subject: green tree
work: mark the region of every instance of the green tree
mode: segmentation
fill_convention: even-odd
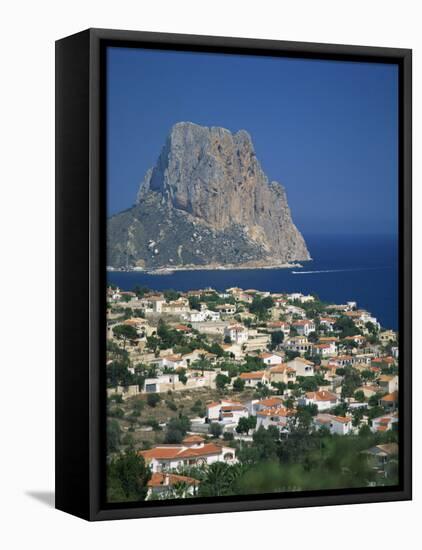
[[[184,437],[191,426],[190,421],[188,417],[183,415],[179,415],[181,416],[173,418],[168,422],[165,438],[165,443],[181,443]]]
[[[216,386],[219,390],[223,390],[230,381],[230,378],[227,376],[221,373],[218,373],[215,380]]]
[[[363,391],[361,390],[357,390],[359,391],[355,391],[354,396],[355,400],[359,402],[364,402],[365,400],[365,396]]]
[[[340,338],[343,339],[348,336],[354,336],[361,333],[355,325],[352,319],[346,316],[342,316],[338,319],[337,319],[334,325],[334,330],[340,333]]]
[[[169,290],[164,291],[164,296],[167,302],[173,301],[178,299],[180,297],[180,293],[172,289],[167,289]]]
[[[122,340],[124,344],[124,349],[126,346],[126,342],[136,340],[138,336],[136,329],[130,325],[121,324],[115,326],[112,330],[113,334],[118,340]]]
[[[145,286],[139,287],[141,286],[136,286],[133,288],[133,292],[136,294],[137,298],[142,298],[147,294],[151,292],[149,288]]]
[[[200,299],[196,296],[190,296],[189,299],[189,306],[191,310],[195,310],[200,311],[201,309],[201,304]]]
[[[272,350],[277,348],[277,347],[283,343],[284,337],[284,333],[280,331],[276,331],[271,333],[271,343],[270,347]]]
[[[209,427],[210,434],[215,438],[218,438],[222,433],[222,429],[221,425],[217,422],[212,422]]]
[[[118,420],[112,419],[107,421],[107,447],[108,453],[117,452],[119,448],[121,436],[121,431],[120,426]]]
[[[112,460],[108,466],[107,484],[108,502],[140,501],[145,500],[147,492],[147,484],[151,476],[151,472],[146,466],[143,457],[138,454],[133,450],[129,450]]]
[[[233,389],[238,392],[240,392],[244,390],[245,385],[245,381],[240,378],[236,378],[233,382]]]
[[[154,408],[161,400],[161,396],[157,393],[148,393],[147,396],[147,403],[150,407]]]

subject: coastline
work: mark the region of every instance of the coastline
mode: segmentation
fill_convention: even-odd
[[[259,263],[237,264],[228,264],[222,265],[208,264],[202,265],[192,264],[188,264],[180,266],[169,266],[149,269],[137,267],[133,268],[113,268],[111,265],[106,267],[107,272],[117,272],[128,273],[132,272],[144,274],[163,275],[170,274],[175,272],[192,271],[217,271],[240,270],[249,270],[264,269],[268,270],[275,269],[282,269],[303,268],[302,264],[295,262],[293,263],[288,263],[260,265]]]

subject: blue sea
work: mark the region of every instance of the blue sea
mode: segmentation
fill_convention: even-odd
[[[304,236],[313,261],[302,262],[303,268],[281,269],[225,270],[181,271],[166,275],[150,275],[138,272],[107,272],[108,282],[115,284],[124,290],[130,290],[137,285],[157,290],[173,289],[181,291],[211,287],[221,291],[232,286],[277,292],[289,292],[316,293],[322,300],[334,303],[344,303],[352,300],[357,302],[359,307],[369,310],[385,328],[398,329],[398,260],[397,237],[392,236],[332,235]]]

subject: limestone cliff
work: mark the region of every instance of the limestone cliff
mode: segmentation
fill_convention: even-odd
[[[108,224],[108,265],[115,267],[140,266],[151,268],[186,265],[251,265],[264,266],[310,259],[304,239],[293,223],[283,186],[276,182],[269,182],[256,157],[250,136],[244,129],[234,134],[223,128],[209,128],[183,121],[173,127],[154,167],[148,170],[140,187],[135,204],[132,208],[110,218]]]

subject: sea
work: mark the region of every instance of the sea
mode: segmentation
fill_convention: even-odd
[[[306,262],[301,262],[302,268],[268,269],[245,269],[178,271],[168,274],[149,274],[138,272],[108,271],[107,276],[108,282],[116,285],[123,290],[131,290],[137,285],[160,291],[170,289],[182,291],[211,287],[219,291],[235,286],[245,289],[254,289],[273,292],[296,292],[317,294],[321,300],[333,303],[344,303],[348,301],[356,301],[358,306],[371,312],[378,320],[384,328],[398,329],[398,242],[396,236],[374,235],[303,235],[313,260]]]

